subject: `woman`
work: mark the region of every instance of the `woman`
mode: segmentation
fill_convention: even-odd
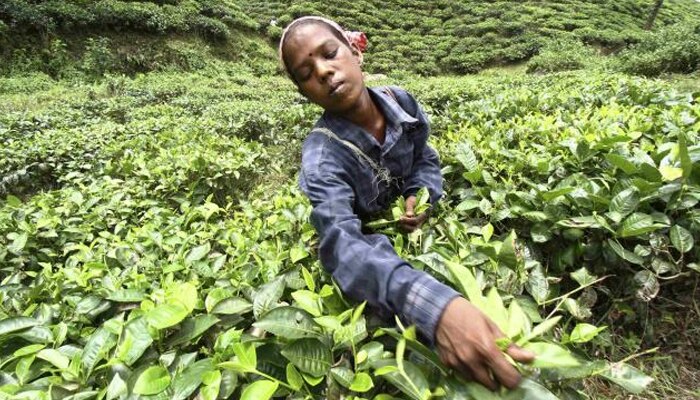
[[[422,335],[435,346],[445,364],[495,390],[499,382],[509,388],[516,387],[521,377],[496,345],[496,340],[504,336],[493,322],[454,290],[425,273],[414,269],[396,254],[387,238],[383,235],[362,233],[360,218],[383,210],[399,195],[406,196],[406,213],[400,221],[404,229],[413,230],[425,221],[427,215],[414,215],[415,193],[422,187],[428,188],[432,202],[438,201],[442,194],[442,181],[437,154],[426,144],[429,130],[428,120],[413,97],[400,88],[367,88],[364,84],[362,70],[362,44],[363,35],[347,33],[334,22],[320,17],[303,17],[289,24],[282,35],[279,54],[286,70],[302,95],[326,110],[303,144],[300,186],[313,204],[312,221],[320,236],[319,256],[324,268],[331,273],[345,294],[357,300],[364,300],[383,311],[398,315],[409,324],[415,324]],[[529,362],[534,357],[513,344],[506,352],[516,361]]]

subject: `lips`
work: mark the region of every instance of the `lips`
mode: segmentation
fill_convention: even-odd
[[[335,82],[331,83],[329,91],[329,95],[333,95],[337,93],[339,88],[345,83],[342,81],[337,81],[339,82]]]

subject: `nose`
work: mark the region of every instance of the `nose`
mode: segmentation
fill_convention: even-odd
[[[317,63],[316,68],[317,75],[320,82],[323,83],[329,78],[333,75],[334,71],[331,65],[327,61],[323,60],[319,60]]]

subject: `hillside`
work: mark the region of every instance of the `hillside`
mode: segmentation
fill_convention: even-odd
[[[100,0],[0,0],[0,400],[267,400],[271,399],[392,400],[697,400],[700,396],[700,100],[700,1],[666,0],[653,30],[641,30],[653,1],[394,1]],[[369,35],[366,71],[386,74],[366,77],[367,85],[396,85],[411,93],[429,118],[429,145],[438,152],[444,197],[431,206],[424,187],[417,192],[416,214],[430,210],[427,220],[411,234],[400,227],[407,200],[398,195],[381,215],[362,218],[339,212],[336,222],[391,247],[406,262],[457,291],[493,321],[492,336],[479,342],[496,359],[513,343],[537,354],[533,364],[510,360],[524,378],[516,388],[489,390],[446,358],[397,307],[380,314],[372,303],[353,298],[320,262],[322,238],[311,223],[312,205],[298,186],[302,144],[321,112],[278,68],[275,45],[284,24],[305,13],[325,14]],[[388,266],[369,250],[351,253],[367,261],[364,272]],[[472,318],[462,317],[455,331],[468,335],[479,332]],[[396,283],[363,277],[361,284],[382,291]],[[336,255],[357,249],[341,234]],[[420,162],[404,168],[415,174]]]
[[[574,0],[560,1],[405,1],[387,2],[375,0],[345,1],[251,1],[173,0],[160,2],[105,0],[53,0],[49,1],[7,0],[0,3],[0,56],[4,61],[0,73],[41,70],[55,77],[72,75],[76,71],[101,74],[105,72],[124,72],[129,74],[170,68],[194,70],[219,60],[247,63],[263,75],[275,69],[274,46],[283,26],[297,16],[309,14],[328,15],[352,30],[365,30],[371,41],[366,67],[369,72],[387,72],[405,69],[425,75],[475,72],[487,67],[521,62],[533,56],[551,39],[570,39],[591,45],[607,53],[643,40],[643,26],[652,3],[648,0],[599,1],[595,2]],[[665,3],[657,20],[657,27],[685,20],[700,20],[700,3],[690,0],[678,0]]]
[[[331,16],[349,29],[366,31],[371,44],[366,62],[370,71],[381,72],[404,69],[423,74],[476,72],[486,67],[522,61],[533,56],[548,38],[572,37],[610,51],[618,50],[626,44],[638,42],[643,33],[642,29],[652,1],[627,0],[617,1],[499,1],[441,0],[397,1],[363,0],[350,2],[334,0],[322,1],[276,1],[262,2],[242,0],[243,9],[256,19],[272,39],[278,37],[280,29],[268,26],[271,19],[275,19],[278,26],[283,26],[295,17],[310,14]],[[658,18],[658,24],[663,25],[686,19],[700,19],[700,4],[691,0],[667,2]]]

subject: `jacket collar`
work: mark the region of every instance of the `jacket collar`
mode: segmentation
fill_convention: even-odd
[[[372,150],[382,148],[373,135],[357,125],[342,117],[330,113],[325,111],[316,126],[324,126],[332,131],[342,139],[350,141],[366,154],[370,154]],[[386,118],[387,129],[387,133],[392,129],[396,132],[402,133],[403,131],[419,121],[406,112],[399,104],[395,98],[390,95],[387,91],[392,90],[385,86],[379,87],[368,88],[369,93]],[[384,145],[394,145],[390,143],[388,134]]]

